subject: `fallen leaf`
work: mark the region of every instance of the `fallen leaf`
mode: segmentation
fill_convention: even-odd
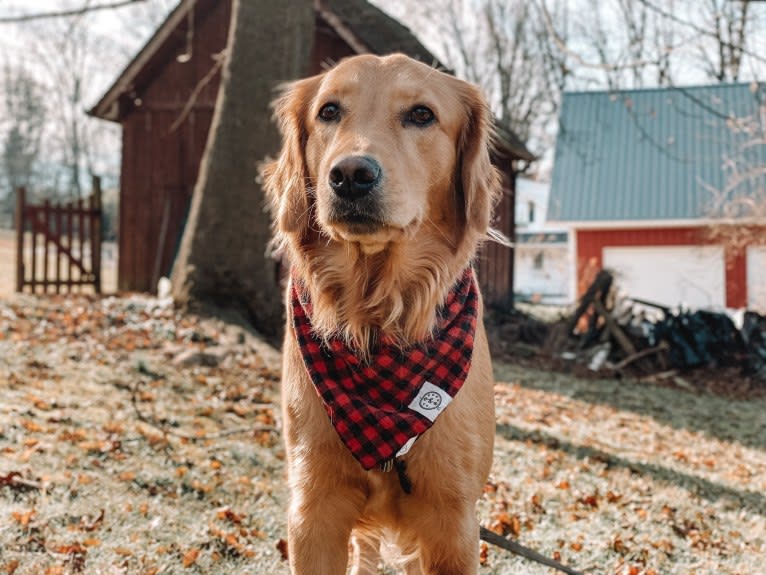
[[[482,542],[480,548],[480,565],[485,566],[488,564],[488,546],[486,543]]]
[[[79,529],[86,532],[90,532],[94,531],[98,529],[102,526],[105,515],[105,510],[101,508],[99,515],[95,518],[91,520],[85,517],[81,518],[80,522]]]
[[[598,508],[599,504],[598,499],[598,493],[595,494],[584,496],[578,499],[578,502],[588,507],[594,508]]]
[[[119,474],[118,477],[119,480],[125,482],[129,482],[133,481],[136,477],[136,473],[132,471],[124,471]]]
[[[490,527],[491,530],[501,536],[513,535],[514,538],[518,538],[521,532],[521,522],[518,515],[512,515],[506,512],[502,512],[493,516],[494,520]]]
[[[280,553],[281,558],[284,562],[288,560],[288,545],[286,539],[280,539],[275,546]]]
[[[218,519],[228,521],[237,525],[240,525],[243,521],[243,516],[237,514],[228,507],[216,511]]]
[[[133,552],[131,550],[124,547],[118,547],[113,550],[115,554],[116,554],[122,557],[131,557],[133,556]]]
[[[24,529],[28,528],[29,524],[36,514],[36,510],[32,510],[27,512],[12,512],[12,516],[15,521]]]
[[[28,420],[22,420],[20,425],[29,432],[36,433],[43,432],[44,428],[35,422]]]
[[[182,560],[182,564],[184,568],[188,568],[195,564],[200,554],[200,550],[196,548],[192,548],[186,552],[183,556]]]

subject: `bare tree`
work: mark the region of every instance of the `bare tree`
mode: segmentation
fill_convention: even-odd
[[[46,158],[45,168],[38,181],[38,186],[45,195],[65,194],[71,197],[78,197],[84,194],[91,175],[96,173],[116,181],[119,150],[119,131],[117,127],[88,117],[84,111],[95,99],[115,70],[119,69],[133,52],[140,41],[144,41],[177,0],[130,0],[95,2],[88,0],[67,0],[61,2],[59,10],[26,12],[22,15],[4,16],[0,13],[0,23],[15,28],[15,36],[24,42],[25,49],[21,53],[31,76],[43,87],[45,129],[46,137],[41,145]],[[121,20],[109,20],[109,14],[118,14]],[[123,32],[119,34],[117,22],[122,24]]]
[[[763,18],[763,13],[756,14],[756,8],[753,3],[746,0],[678,0],[671,6],[651,0],[637,0],[640,4],[653,12],[666,21],[673,22],[679,30],[694,34],[693,51],[707,77],[718,82],[739,81],[745,60],[749,58],[762,63],[766,63],[766,56],[763,51],[763,47],[756,44],[759,35],[757,22],[759,17]]]
[[[252,112],[267,109],[274,95],[274,81],[294,79],[306,74],[313,37],[314,13],[312,0],[285,0],[277,3],[266,0],[234,0],[227,52],[216,109],[193,197],[191,211],[172,274],[174,299],[183,305],[194,307],[211,303],[243,310],[262,333],[276,337],[281,331],[282,304],[275,262],[266,254],[271,235],[270,217],[265,211],[265,196],[256,178],[259,162],[278,151],[279,135],[268,114]]]
[[[84,113],[87,103],[87,90],[96,62],[97,52],[92,31],[83,15],[71,18],[47,20],[30,25],[33,38],[30,42],[30,47],[42,72],[49,99],[50,120],[57,126],[49,132],[53,155],[58,155],[67,181],[66,187],[69,195],[76,198],[83,196],[85,174],[92,166],[87,119]]]
[[[731,142],[731,147],[721,160],[725,179],[723,186],[718,187],[702,182],[711,195],[708,214],[712,220],[709,230],[711,238],[738,251],[753,243],[762,243],[766,227],[766,87],[754,81],[750,86],[754,104],[752,114],[740,117],[730,116],[725,119],[727,141]]]
[[[428,22],[428,28],[437,31],[433,36],[423,35],[422,39],[430,44],[443,62],[459,76],[481,86],[487,95],[500,122],[519,136],[534,151],[541,152],[551,145],[551,135],[546,127],[557,114],[559,95],[571,70],[566,62],[567,56],[554,49],[549,38],[544,32],[544,25],[537,10],[524,0],[433,0],[426,3],[401,3],[397,9],[389,4],[380,5],[395,16],[407,17],[406,22]],[[557,0],[555,10],[563,23],[567,20],[566,2]]]
[[[101,4],[91,4],[89,0],[86,0],[80,7],[68,9],[49,11],[36,11],[10,16],[0,16],[0,24],[8,24],[23,23],[37,20],[52,19],[81,16],[85,14],[98,11],[115,9],[145,1],[147,0],[118,0]]]
[[[4,211],[10,212],[14,196],[13,191],[20,186],[31,187],[40,155],[42,134],[45,124],[45,106],[41,88],[28,71],[20,67],[12,67],[6,62],[4,69],[3,85],[3,106],[5,122],[2,127],[5,133],[2,145],[2,155],[0,163],[6,184],[0,194],[0,205],[5,204]]]

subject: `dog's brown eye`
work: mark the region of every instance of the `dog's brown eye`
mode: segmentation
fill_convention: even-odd
[[[319,112],[318,116],[322,121],[327,122],[332,122],[338,120],[340,115],[340,108],[337,104],[331,103],[323,105]]]
[[[433,111],[425,106],[416,106],[409,111],[407,115],[407,122],[418,126],[426,126],[432,123],[436,119]]]

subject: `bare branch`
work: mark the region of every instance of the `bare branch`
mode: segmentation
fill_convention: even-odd
[[[712,32],[708,29],[699,26],[668,11],[648,0],[636,0],[646,7],[664,18],[688,28],[700,35],[722,42],[722,45],[731,50],[737,50],[742,54],[746,54],[750,57],[761,62],[766,62],[766,57],[742,46],[738,46],[729,41],[721,39],[717,32]]]
[[[68,10],[46,12],[32,13],[15,16],[0,17],[0,24],[15,23],[21,23],[36,20],[55,18],[80,16],[90,12],[119,8],[145,1],[147,0],[120,0],[113,2],[94,5],[85,4],[81,8]]]
[[[196,104],[199,97],[204,89],[221,69],[225,61],[225,50],[212,56],[214,62],[210,69],[202,79],[198,83],[193,90],[179,115],[170,127],[168,133],[175,132],[185,120]]]
[[[543,20],[547,31],[553,39],[557,47],[561,52],[570,57],[578,64],[583,67],[611,72],[622,70],[629,70],[653,65],[660,66],[661,57],[647,58],[636,60],[621,64],[608,64],[606,55],[602,54],[602,62],[591,62],[586,60],[578,53],[570,49],[555,29],[551,16],[547,8],[544,0],[536,0],[538,6],[543,16]],[[683,43],[668,46],[663,50],[669,53],[680,47]]]

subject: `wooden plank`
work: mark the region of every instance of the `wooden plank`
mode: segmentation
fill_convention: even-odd
[[[29,213],[29,220],[33,223],[32,230],[32,249],[31,270],[30,285],[32,293],[36,293],[37,262],[37,238],[38,216],[38,210],[33,206],[29,206],[27,209]]]
[[[56,250],[56,274],[55,293],[60,293],[62,278],[62,271],[61,266],[63,254],[60,241],[54,243]],[[60,238],[62,233],[63,217],[62,205],[58,204],[55,211],[56,231],[57,236]]]
[[[121,291],[130,288],[132,284],[132,278],[131,269],[129,264],[132,259],[132,243],[128,240],[133,232],[131,213],[131,209],[135,200],[134,195],[135,184],[133,174],[136,167],[133,159],[136,154],[136,147],[133,136],[136,114],[134,113],[122,122],[122,151],[117,236],[117,243],[119,256],[117,264],[117,289]]]
[[[85,252],[84,248],[85,244],[85,224],[83,199],[81,196],[77,201],[78,230],[79,252],[79,256],[78,261],[80,265],[78,266],[81,273],[80,280],[82,280],[82,275],[87,273],[83,265],[85,258]],[[78,292],[82,290],[78,290]]]
[[[73,213],[71,209],[66,209],[67,217],[67,248],[71,255],[73,249],[73,235],[74,237],[73,226],[74,222],[73,217]],[[68,272],[67,277],[70,282],[73,278],[73,273],[74,259],[72,256],[68,256]],[[71,205],[68,205],[67,208],[71,208]]]
[[[90,201],[90,205],[92,213],[90,221],[91,241],[91,271],[95,293],[101,294],[101,248],[102,226],[102,199],[101,178],[97,176],[93,176],[92,184],[93,192]]]
[[[626,354],[628,357],[633,356],[637,353],[636,348],[617,323],[609,311],[605,307],[599,298],[595,298],[593,301],[594,308],[599,315],[604,319],[607,329],[612,335]]]
[[[26,220],[25,219],[25,205],[26,189],[23,187],[17,188],[15,221],[16,227],[16,291],[19,292],[23,291],[25,270],[24,263],[24,232]]]

